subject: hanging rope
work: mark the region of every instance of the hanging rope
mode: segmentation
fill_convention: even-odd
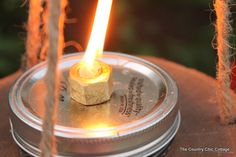
[[[230,50],[229,37],[232,30],[230,23],[230,11],[229,6],[230,0],[216,0],[214,5],[216,13],[217,18],[216,23],[217,41],[218,59],[218,70],[217,77],[219,89],[218,90],[218,95],[221,113],[220,115],[221,121],[222,123],[227,124],[234,123],[236,119],[236,116],[234,112],[235,107],[232,101],[230,86],[231,65],[230,61],[231,57]]]
[[[26,64],[23,68],[29,68],[38,63],[37,54],[39,53],[41,46],[41,42],[40,25],[41,21],[40,16],[42,10],[41,5],[41,0],[30,0],[29,3],[29,13],[27,27],[27,33],[26,50],[26,54],[25,58],[27,58],[22,60],[25,60]],[[24,64],[24,61],[23,62]]]
[[[38,53],[38,57],[41,61],[45,61],[47,57],[47,53],[49,44],[48,37],[48,20],[49,16],[48,18],[49,12],[48,14],[49,10],[49,7],[47,1],[48,0],[44,0],[43,6],[44,5],[43,9],[44,9],[42,13],[42,33],[41,31],[42,41],[41,39],[42,45],[41,50],[39,54]]]
[[[64,35],[63,31],[65,18],[65,9],[67,2],[66,0],[46,0],[49,8],[48,31],[48,39],[49,43],[48,48],[48,67],[47,72],[45,77],[45,81],[47,89],[47,95],[45,99],[45,109],[43,122],[42,129],[43,129],[41,142],[40,143],[41,153],[41,157],[53,157],[56,152],[56,141],[54,135],[54,126],[56,118],[56,113],[58,104],[59,88],[59,79],[60,81],[59,75],[58,66],[58,60],[60,59],[63,49],[64,45]]]

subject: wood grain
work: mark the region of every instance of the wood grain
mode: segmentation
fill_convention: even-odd
[[[182,119],[180,128],[175,138],[167,151],[162,156],[171,157],[236,157],[236,125],[221,125],[218,120],[219,111],[216,96],[216,80],[204,74],[197,71],[166,60],[152,57],[141,57],[156,64],[157,64],[167,71],[177,82],[179,89],[179,101]],[[7,157],[20,157],[21,155],[19,149],[14,142],[10,134],[9,119],[8,94],[10,86],[11,86],[15,79],[19,78],[20,72],[18,72],[10,76],[0,80],[0,107],[1,111],[0,118],[0,156]],[[213,150],[216,148],[224,148],[228,149],[228,152],[219,151]],[[205,151],[194,151],[193,148],[201,148]],[[205,149],[208,148],[208,151]]]

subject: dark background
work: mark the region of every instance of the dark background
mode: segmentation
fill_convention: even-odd
[[[214,35],[214,28],[215,14],[213,10],[213,1],[209,0],[132,0],[114,0],[105,47],[105,50],[122,52],[137,55],[150,55],[159,57],[174,61],[189,67],[195,68],[212,76],[215,76],[215,65],[217,61],[216,52],[212,47],[212,42]],[[28,8],[28,4],[21,6],[24,0],[0,0],[0,77],[3,77],[15,71],[19,68],[22,54],[25,52],[24,44],[26,36],[25,25],[27,20]],[[65,32],[66,41],[74,40],[79,43],[84,48],[86,48],[96,8],[97,0],[70,0],[70,4],[67,10],[69,19],[75,18],[77,22],[70,24],[66,23]],[[68,52],[77,51],[71,47],[64,50]],[[236,10],[235,5],[232,5],[232,13]],[[234,12],[232,18],[236,18]]]

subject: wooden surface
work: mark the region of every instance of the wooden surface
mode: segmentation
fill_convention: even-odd
[[[163,156],[170,157],[236,157],[236,125],[223,126],[218,123],[218,106],[215,95],[216,91],[216,81],[212,78],[206,75],[196,71],[171,62],[160,59],[148,57],[142,57],[152,62],[157,64],[170,73],[177,83],[179,88],[179,101],[182,118],[180,129],[168,150]],[[1,111],[0,118],[0,156],[7,157],[17,157],[21,156],[19,149],[14,142],[10,134],[9,119],[8,94],[10,87],[14,81],[20,74],[19,72],[1,80],[0,81],[0,107]],[[220,148],[224,148],[224,150],[219,150]]]

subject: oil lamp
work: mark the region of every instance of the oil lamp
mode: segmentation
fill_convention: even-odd
[[[62,74],[60,103],[59,104],[57,113],[58,117],[55,127],[55,135],[57,139],[57,144],[58,156],[68,157],[81,156],[87,157],[126,156],[142,157],[160,154],[168,145],[175,135],[180,125],[180,114],[177,103],[178,99],[178,90],[176,85],[172,78],[160,67],[142,59],[137,57],[116,52],[106,52],[102,55],[105,36],[112,0],[99,0],[93,28],[88,46],[84,55],[77,53],[64,55],[59,66]],[[41,63],[26,72],[17,80],[10,93],[9,100],[12,112],[10,121],[14,140],[23,150],[34,156],[40,155],[39,143],[42,130],[42,120],[44,109],[42,105],[45,95],[44,91],[46,87],[43,81],[48,63]]]

